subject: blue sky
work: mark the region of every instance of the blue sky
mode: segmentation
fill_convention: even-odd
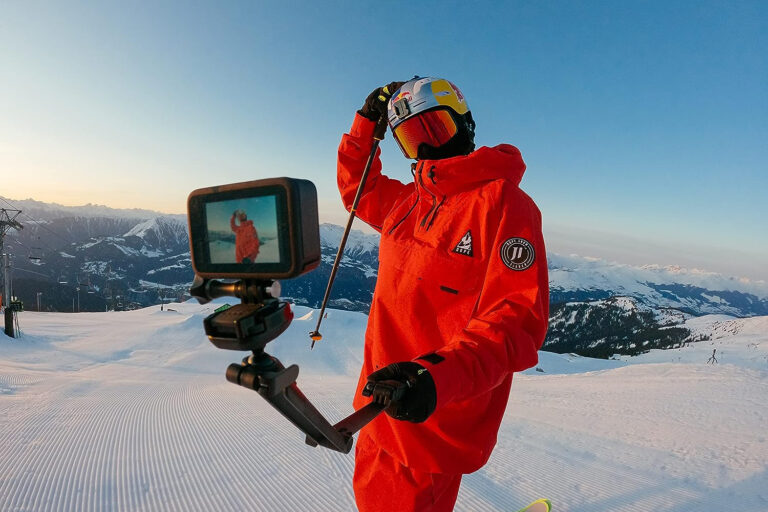
[[[476,121],[478,145],[510,143],[519,147],[529,167],[522,185],[542,209],[549,248],[634,263],[683,264],[768,280],[768,143],[768,2],[387,2],[26,2],[11,0],[0,5],[0,196],[76,204],[93,203],[183,213],[188,192],[198,187],[275,176],[303,177],[315,181],[321,198],[321,219],[343,224],[344,216],[335,186],[335,155],[339,140],[371,88],[415,75],[448,77],[464,91]],[[389,137],[383,144],[384,169],[390,176],[409,180],[408,164]]]
[[[275,196],[262,196],[262,197],[221,201],[206,203],[206,216],[208,233],[216,231],[231,234],[230,220],[236,210],[243,210],[247,215],[247,219],[254,221],[260,234],[272,238],[277,237],[277,212],[275,200]]]

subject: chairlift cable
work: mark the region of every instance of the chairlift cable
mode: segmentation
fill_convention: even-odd
[[[17,267],[13,267],[13,272],[19,271],[24,272],[30,273],[38,275],[45,277],[49,279],[51,278],[51,276],[37,272]]]

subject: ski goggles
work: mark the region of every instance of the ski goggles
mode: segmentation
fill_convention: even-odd
[[[448,142],[458,131],[457,125],[451,113],[444,109],[439,109],[421,113],[410,118],[397,125],[392,131],[394,137],[406,157],[412,159],[417,159],[418,149],[421,144],[426,144],[433,147],[438,147]]]

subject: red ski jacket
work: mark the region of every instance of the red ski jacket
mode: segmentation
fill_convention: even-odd
[[[236,259],[237,263],[242,263],[244,258],[248,258],[253,262],[256,258],[259,252],[260,244],[256,230],[251,220],[242,221],[238,226],[235,222],[234,218],[230,218],[230,225],[231,229],[235,234],[235,241]]]
[[[362,430],[358,444],[373,443],[411,468],[434,473],[470,473],[483,466],[491,454],[509,395],[513,372],[525,370],[537,363],[537,352],[544,340],[548,319],[548,286],[547,263],[538,207],[518,186],[525,169],[519,150],[509,145],[481,147],[469,155],[439,160],[419,160],[414,170],[415,183],[404,184],[381,174],[381,161],[376,154],[356,215],[381,233],[378,276],[365,337],[364,359],[354,403],[356,410],[370,401],[360,395],[368,374],[393,362],[414,360],[429,369],[437,389],[437,409],[424,423],[416,424],[381,415]],[[349,134],[344,134],[338,153],[338,184],[345,207],[350,210],[371,146],[375,123],[357,115]]]

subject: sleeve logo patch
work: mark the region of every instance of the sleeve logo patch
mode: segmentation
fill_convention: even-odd
[[[522,238],[510,238],[504,242],[501,248],[500,253],[501,258],[505,265],[512,270],[519,271],[525,270],[531,267],[535,259],[535,252],[531,243]]]

